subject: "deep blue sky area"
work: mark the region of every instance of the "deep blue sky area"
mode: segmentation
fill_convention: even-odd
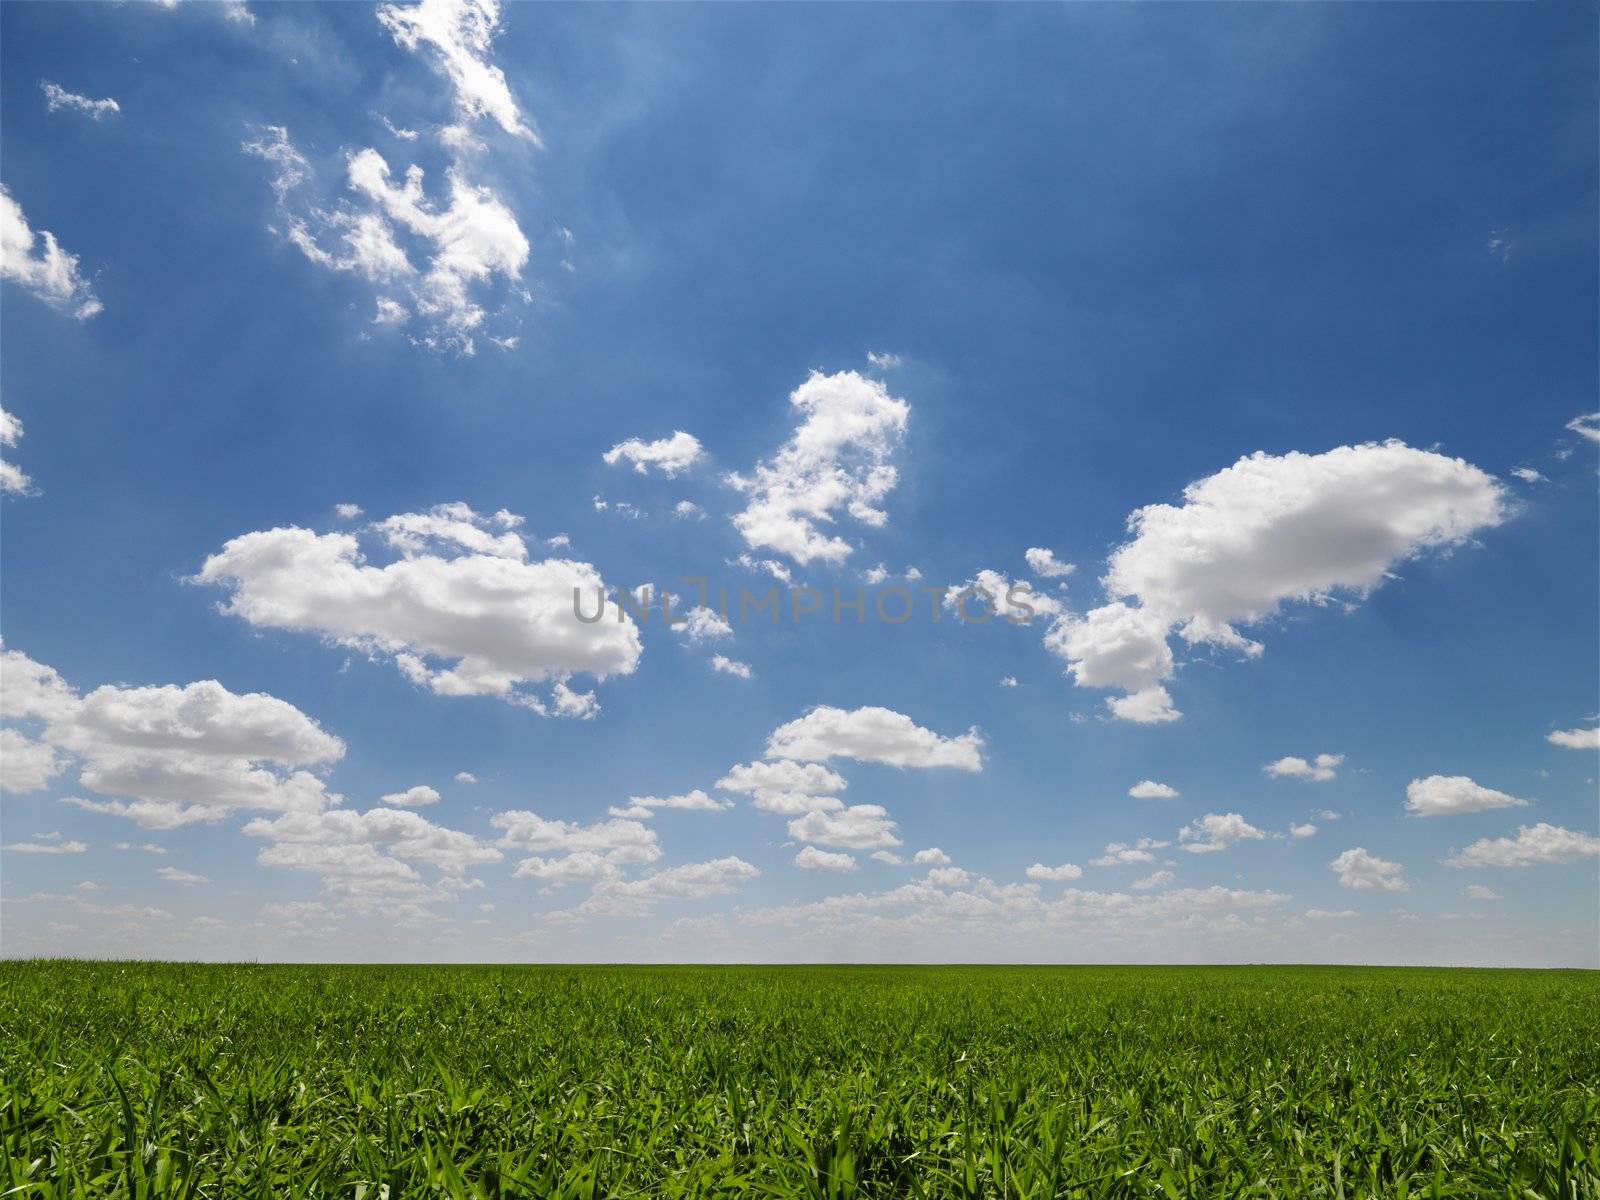
[[[131,952],[178,957],[1320,959],[1597,965],[1597,490],[1597,13],[1593,5],[566,5],[427,0],[419,5],[8,3],[0,7],[0,178],[36,243],[5,248],[0,402],[23,428],[3,457],[28,479],[0,501],[7,692],[13,762],[54,751],[46,778],[6,780],[3,952]],[[521,537],[527,560],[589,564],[610,586],[775,585],[870,589],[916,568],[923,586],[960,585],[989,569],[1049,591],[1059,609],[1027,628],[913,621],[743,623],[701,640],[644,621],[633,664],[598,680],[571,634],[548,662],[465,696],[441,677],[469,642],[498,668],[525,659],[489,606],[508,593],[492,558],[446,538],[408,549],[384,537],[383,520],[460,502],[474,530]],[[814,371],[860,403],[905,405],[883,444],[861,435],[822,467],[856,486],[872,462],[895,470],[876,525],[838,502],[811,523],[849,553],[808,559],[741,526],[758,470],[780,471],[805,414],[789,400]],[[362,566],[491,572],[502,590],[348,599],[304,562],[269,585],[305,590],[311,617],[243,611],[250,581],[197,578],[233,538],[291,528],[356,538]],[[149,716],[199,681],[278,699],[344,745],[335,757],[273,757],[219,715]],[[1121,599],[1159,616],[1175,662],[1158,680],[1094,682],[1060,640]],[[838,771],[846,831],[716,785],[762,756]],[[1256,604],[1226,618],[1262,652],[1182,632],[1221,609],[1194,598],[1207,560]],[[602,460],[609,447],[686,431],[699,451],[681,470]],[[1184,494],[1258,451],[1273,482],[1209,508]],[[768,736],[838,709],[831,751],[785,759]],[[341,260],[361,219],[394,239],[403,273]],[[310,806],[229,798],[237,770],[276,795],[302,769],[324,790]],[[28,659],[61,673],[66,708],[17,712]],[[1184,533],[1161,547],[1128,522],[1143,505],[1173,505]],[[720,807],[614,817],[606,809],[700,790]],[[1136,595],[1103,583],[1121,546],[1160,577]],[[355,182],[361,154],[379,154],[396,189],[383,203]],[[1118,700],[1154,687],[1172,704],[1154,720],[1119,718]],[[46,229],[75,260],[63,283],[37,266]],[[595,698],[584,718],[537,713],[567,687]],[[899,716],[917,748],[890,751],[870,708]],[[1292,536],[1269,524],[1302,500],[1321,514]],[[535,836],[510,828],[506,811],[572,824]],[[1028,548],[1048,548],[1073,574],[1030,572]],[[377,809],[404,809],[411,840],[378,830]],[[405,600],[431,606],[426,631],[395,625]],[[379,800],[420,785],[440,794],[419,808]],[[1375,527],[1412,530],[1384,552],[1365,549]],[[982,761],[950,764],[975,729]],[[1371,580],[1328,565],[1370,558]],[[1145,779],[1180,795],[1131,798]]]

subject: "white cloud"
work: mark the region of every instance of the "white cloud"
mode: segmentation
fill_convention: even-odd
[[[672,899],[699,899],[730,893],[743,883],[760,875],[755,867],[739,858],[732,856],[701,863],[694,863],[664,870],[637,880],[603,879],[597,882],[590,897],[573,911],[578,916],[594,915],[636,917],[648,915],[657,902]]]
[[[848,853],[823,851],[809,845],[802,848],[794,857],[793,862],[795,866],[808,870],[853,871],[857,866],[855,858]]]
[[[78,854],[86,852],[88,845],[80,841],[72,841],[33,841],[0,845],[0,850],[15,853],[49,855]]]
[[[78,258],[62,249],[53,234],[46,230],[33,232],[20,205],[4,186],[0,184],[0,279],[11,279],[53,307],[80,320],[87,320],[102,311],[103,306],[80,271]]]
[[[1600,442],[1600,412],[1581,414],[1565,424],[1565,428],[1591,441]]]
[[[107,116],[120,113],[120,107],[116,99],[106,98],[97,100],[68,91],[49,81],[41,81],[41,88],[44,94],[48,111],[53,112],[65,109],[81,113],[97,121]]]
[[[878,850],[873,852],[870,856],[871,860],[894,866],[903,865],[903,860],[897,855],[890,851],[884,850]]]
[[[1064,863],[1053,867],[1037,862],[1028,867],[1025,873],[1028,878],[1043,881],[1062,881],[1080,878],[1083,873],[1082,868],[1073,863]]]
[[[1290,824],[1289,833],[1292,838],[1301,839],[1312,837],[1318,832],[1317,825],[1310,823]]]
[[[1180,830],[1179,841],[1185,851],[1198,854],[1220,851],[1237,841],[1261,839],[1266,836],[1262,831],[1251,825],[1237,813],[1218,814],[1209,813]]]
[[[687,611],[680,622],[675,620],[673,627],[676,632],[685,636],[692,642],[731,637],[733,633],[732,627],[726,619],[711,608],[700,606]]]
[[[1147,891],[1156,890],[1169,884],[1177,878],[1172,870],[1160,869],[1134,882],[1131,886],[1134,891]]]
[[[439,792],[433,788],[425,785],[418,785],[401,792],[381,796],[381,803],[390,807],[419,807],[438,803],[441,799]]]
[[[658,836],[651,828],[635,819],[614,819],[588,824],[543,818],[532,812],[514,809],[491,818],[491,825],[501,831],[499,846],[537,852],[518,863],[513,876],[545,880],[556,886],[574,880],[594,880],[618,878],[626,865],[652,863],[661,856]]]
[[[1600,749],[1600,724],[1586,728],[1578,728],[1562,731],[1552,731],[1546,738],[1551,744],[1565,748],[1583,750]]]
[[[1359,914],[1356,910],[1350,909],[1333,911],[1318,909],[1309,909],[1303,914],[1306,919],[1313,920],[1341,920],[1358,918]]]
[[[1478,784],[1468,777],[1434,775],[1412,780],[1407,787],[1405,808],[1408,814],[1421,817],[1467,813],[1514,807],[1526,807],[1530,802]]]
[[[959,887],[968,883],[971,878],[970,874],[962,868],[956,867],[943,867],[930,870],[925,880],[930,886],[939,887]]]
[[[853,551],[849,542],[818,527],[832,524],[839,509],[868,526],[882,526],[888,518],[879,506],[898,481],[898,472],[889,460],[897,447],[909,417],[909,404],[890,395],[881,383],[849,370],[830,376],[814,373],[790,395],[790,403],[803,419],[790,438],[771,459],[757,464],[751,477],[729,476],[728,481],[749,497],[747,507],[732,520],[751,549],[770,548],[804,565],[816,560],[839,563]]]
[[[1019,686],[1017,679],[1013,676],[1004,676],[999,681],[999,686],[1006,689],[1015,688]]]
[[[1318,755],[1312,761],[1296,756],[1286,756],[1264,766],[1263,770],[1270,776],[1277,778],[1293,778],[1321,782],[1331,781],[1336,777],[1337,769],[1345,761],[1345,756],[1324,753]]]
[[[0,492],[8,492],[26,495],[32,493],[31,479],[13,464],[0,459]],[[22,422],[14,415],[0,407],[0,447],[15,448],[24,434]]]
[[[1138,799],[1169,799],[1176,798],[1181,794],[1178,790],[1166,784],[1146,779],[1135,784],[1127,791],[1130,797]]]
[[[938,847],[930,847],[917,851],[912,858],[912,863],[919,865],[949,865],[952,861],[948,854]]]
[[[1519,826],[1516,838],[1481,839],[1445,861],[1445,865],[1458,868],[1481,867],[1525,867],[1539,864],[1564,862],[1600,854],[1600,837],[1541,822],[1532,826]]]
[[[721,654],[715,654],[710,660],[713,670],[718,672],[732,675],[744,679],[752,679],[753,671],[749,664],[736,660],[731,659]]]
[[[1471,899],[1481,901],[1498,901],[1504,899],[1501,895],[1485,885],[1477,884],[1471,884],[1462,890],[1464,896]]]
[[[1024,556],[1029,568],[1036,574],[1043,578],[1064,578],[1076,570],[1075,564],[1059,561],[1052,550],[1045,548],[1032,547],[1027,549]]]
[[[466,123],[489,117],[508,134],[538,143],[538,136],[523,118],[502,70],[489,61],[501,14],[497,0],[421,0],[416,5],[385,4],[378,7],[378,19],[402,47],[430,58],[431,65],[451,82],[460,119]]]
[[[1161,685],[1175,670],[1168,638],[1174,632],[1188,644],[1212,644],[1256,656],[1262,648],[1239,633],[1237,627],[1264,621],[1289,602],[1322,603],[1339,596],[1360,599],[1379,585],[1397,562],[1467,543],[1475,532],[1503,521],[1507,511],[1504,489],[1491,476],[1464,461],[1393,442],[1338,447],[1324,454],[1252,455],[1185,488],[1182,505],[1155,504],[1136,510],[1128,520],[1135,537],[1112,553],[1102,581],[1109,603],[1080,617],[1067,617],[1046,637],[1047,646],[1063,657],[1079,686],[1121,688],[1129,697],[1110,706],[1123,719],[1162,722],[1178,715]]]
[[[25,794],[40,790],[47,786],[50,780],[65,769],[66,763],[51,746],[28,737],[18,730],[7,728],[0,730],[0,790],[12,794]]]
[[[667,478],[673,478],[687,470],[702,457],[702,446],[698,439],[689,433],[680,430],[674,432],[668,437],[648,442],[633,437],[613,446],[603,454],[603,461],[608,465],[615,465],[620,461],[628,461],[638,474],[648,474],[652,466]]]
[[[340,503],[335,506],[335,511],[338,517],[345,520],[354,520],[363,515],[363,509],[359,505],[352,503]]]
[[[718,789],[750,795],[755,808],[784,815],[797,815],[819,810],[838,810],[844,804],[832,794],[848,787],[844,778],[821,764],[780,760],[736,765],[715,785]]]
[[[849,711],[829,706],[817,706],[802,717],[781,726],[770,735],[764,754],[767,758],[823,761],[836,757],[915,768],[948,767],[971,771],[981,771],[983,740],[975,727],[957,737],[945,737],[919,726],[906,715],[881,707],[864,707]]]
[[[463,505],[450,505],[422,514],[403,514],[379,525],[404,556],[382,567],[366,562],[356,537],[346,533],[319,534],[291,526],[236,537],[205,561],[195,580],[230,590],[222,610],[255,626],[309,632],[369,654],[391,656],[408,678],[446,696],[492,695],[545,714],[588,717],[598,710],[592,695],[572,692],[566,685],[573,673],[586,672],[598,680],[633,672],[642,651],[639,632],[630,615],[619,611],[593,623],[580,623],[574,612],[574,588],[590,598],[606,586],[592,565],[560,558],[527,563],[522,540],[512,531],[491,532],[505,522],[479,516]],[[527,684],[553,680],[550,700],[539,698]],[[447,514],[431,525],[428,517]]]
[[[686,519],[703,520],[705,516],[705,510],[697,504],[685,499],[677,502],[672,509],[674,517],[680,519]]]
[[[169,866],[162,866],[157,869],[157,875],[164,880],[186,886],[207,884],[211,882],[210,878],[204,875],[185,871]]]
[[[1103,856],[1089,860],[1089,866],[1104,867],[1133,863],[1146,863],[1155,861],[1155,855],[1152,851],[1169,847],[1169,842],[1143,837],[1133,844],[1118,842],[1108,843]]]
[[[1532,468],[1519,466],[1511,470],[1510,474],[1526,483],[1532,484],[1547,481],[1545,476],[1537,470]]]
[[[867,358],[870,365],[881,370],[891,370],[897,368],[903,364],[903,357],[895,353],[867,351]]]
[[[1400,864],[1384,860],[1357,846],[1345,851],[1329,864],[1329,869],[1337,873],[1340,886],[1355,890],[1378,890],[1401,892],[1409,890]]]
[[[80,698],[52,669],[8,649],[0,662],[5,718],[42,722],[42,741],[78,761],[80,785],[102,795],[134,799],[97,801],[68,796],[64,801],[87,810],[126,816],[149,828],[168,828],[195,821],[218,821],[231,810],[316,811],[337,800],[314,774],[293,768],[333,763],[343,756],[344,744],[291,704],[263,693],[234,694],[215,681],[148,687],[102,686]]]
[[[788,835],[798,841],[857,849],[870,849],[900,845],[902,841],[894,836],[895,822],[889,819],[886,810],[878,805],[865,804],[845,807],[832,811],[811,811],[790,821],[788,825]]]
[[[612,806],[608,811],[611,816],[635,820],[650,819],[658,809],[717,811],[732,807],[731,802],[719,801],[701,790],[696,789],[686,793],[662,797],[650,796],[632,796],[627,807]]]
[[[464,771],[460,771],[454,777],[456,782],[469,785],[479,783],[478,778],[470,772]]]

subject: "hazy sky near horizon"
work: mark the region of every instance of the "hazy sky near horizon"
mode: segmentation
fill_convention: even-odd
[[[0,952],[234,959],[1308,961],[1600,966],[1600,508],[1597,504],[1596,12],[1589,6],[588,6],[425,0],[415,4],[8,4],[0,6],[2,531]]]

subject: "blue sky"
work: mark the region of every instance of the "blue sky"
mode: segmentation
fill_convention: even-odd
[[[1307,960],[1597,965],[1597,669],[1595,13],[1581,6],[505,7],[427,0],[420,5],[12,4],[1,7],[5,220],[3,315],[5,749],[3,951],[205,958]],[[735,596],[726,629],[572,620],[571,583],[694,592],[689,576]],[[925,592],[903,625],[872,615],[883,589],[979,586],[1002,578],[1043,596],[1033,623],[967,625]],[[739,621],[737,589],[817,588],[822,616]],[[862,587],[869,619],[833,624],[830,598]],[[756,763],[765,791],[718,785]],[[1178,795],[1130,797],[1142,780]]]

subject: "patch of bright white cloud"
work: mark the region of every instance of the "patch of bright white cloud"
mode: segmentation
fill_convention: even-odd
[[[590,597],[607,588],[593,565],[560,558],[526,562],[526,546],[502,516],[483,518],[461,504],[418,514],[403,514],[374,526],[403,557],[380,567],[368,562],[356,537],[347,533],[321,534],[290,526],[235,537],[204,563],[195,581],[224,587],[230,594],[222,610],[257,627],[314,633],[342,646],[392,658],[408,678],[445,696],[491,695],[549,715],[588,717],[598,710],[593,695],[573,692],[566,683],[575,672],[601,679],[633,672],[642,651],[638,628],[625,612],[590,624],[579,621],[574,611],[574,588]],[[553,680],[550,698],[540,698],[527,686]]]
[[[681,865],[634,880],[604,878],[597,881],[589,898],[571,912],[578,917],[597,916],[646,917],[660,901],[681,899],[694,900],[731,893],[744,883],[760,874],[757,868],[739,858],[730,856],[706,862]]]
[[[661,856],[658,835],[638,820],[614,819],[588,824],[543,818],[531,811],[513,810],[491,817],[491,825],[502,832],[498,846],[536,852],[518,863],[513,876],[543,879],[555,884],[580,879],[618,878],[624,865],[651,863]]]
[[[1172,870],[1162,869],[1140,879],[1131,884],[1131,888],[1136,891],[1147,891],[1156,890],[1169,884],[1177,878]]]
[[[381,796],[381,803],[390,807],[420,807],[438,803],[441,799],[439,792],[433,788],[425,785],[418,785],[401,792]]]
[[[1379,585],[1397,562],[1466,544],[1477,531],[1499,524],[1508,512],[1504,489],[1493,477],[1467,462],[1392,442],[1340,447],[1320,455],[1257,453],[1185,488],[1182,505],[1155,504],[1136,510],[1128,520],[1135,537],[1113,553],[1102,581],[1109,603],[1082,616],[1064,618],[1046,639],[1047,647],[1064,658],[1078,686],[1121,688],[1129,699],[1110,704],[1117,717],[1146,722],[1170,720],[1177,716],[1162,685],[1175,668],[1168,637],[1175,632],[1187,644],[1210,644],[1257,656],[1263,649],[1237,629],[1270,618],[1287,602],[1322,603],[1337,597],[1361,599]]]
[[[702,811],[718,811],[732,806],[731,802],[719,801],[700,789],[696,789],[687,793],[663,797],[647,796],[631,796],[628,806],[612,806],[608,811],[610,816],[636,820],[650,819],[657,810],[664,809]]]
[[[1600,855],[1600,837],[1541,822],[1532,826],[1519,826],[1516,838],[1481,839],[1443,862],[1448,866],[1460,868],[1483,867],[1522,867],[1563,862]]]
[[[1171,799],[1176,798],[1181,794],[1178,790],[1166,784],[1146,779],[1139,782],[1128,789],[1128,796],[1137,799]]]
[[[971,877],[969,873],[960,867],[944,867],[931,869],[927,874],[926,881],[930,886],[946,888],[964,886],[970,881]]]
[[[1520,466],[1511,470],[1510,474],[1526,483],[1532,484],[1546,481],[1546,477],[1539,471],[1530,467]]]
[[[32,492],[31,481],[28,476],[10,462],[0,459],[0,491],[26,495]],[[15,448],[24,434],[22,422],[14,415],[0,407],[0,447]]]
[[[829,706],[818,706],[802,717],[777,728],[768,739],[765,757],[817,762],[839,757],[898,766],[922,768],[947,767],[971,771],[981,771],[983,740],[975,728],[959,736],[945,737],[915,724],[909,716],[881,707],[864,707],[849,711]]]
[[[64,802],[87,810],[125,816],[148,828],[169,828],[196,821],[216,821],[235,810],[317,811],[338,800],[313,773],[289,768],[330,764],[342,757],[345,745],[292,705],[264,693],[234,694],[215,681],[148,687],[101,686],[82,698],[52,669],[9,649],[0,656],[0,707],[6,720],[38,722],[43,728],[39,739],[77,766],[80,785],[102,796],[132,798],[99,800],[69,797]]]
[[[1154,850],[1164,849],[1170,846],[1169,842],[1143,837],[1133,844],[1118,842],[1108,843],[1102,856],[1089,860],[1089,866],[1106,867],[1132,863],[1146,863],[1155,861]]]
[[[1566,424],[1565,428],[1591,441],[1600,443],[1600,412],[1582,414],[1574,418]]]
[[[1043,881],[1062,881],[1080,878],[1083,873],[1082,868],[1073,863],[1065,863],[1055,866],[1049,866],[1036,862],[1028,867],[1025,873],[1028,878]]]
[[[871,860],[894,866],[898,866],[903,864],[903,860],[897,855],[890,851],[884,850],[878,850],[873,852],[870,856]]]
[[[120,107],[116,99],[106,98],[97,100],[71,92],[49,81],[42,81],[41,85],[48,111],[55,112],[63,109],[80,113],[98,121],[105,117],[120,113]]]
[[[1344,761],[1345,755],[1318,754],[1312,762],[1298,756],[1286,756],[1264,766],[1263,770],[1270,776],[1278,778],[1294,778],[1322,782],[1331,781],[1336,777],[1337,769]]]
[[[706,512],[697,504],[688,500],[680,500],[674,506],[672,511],[675,518],[684,519],[703,520]]]
[[[804,846],[794,857],[793,862],[795,866],[808,870],[853,871],[858,867],[854,856],[848,853],[823,851],[811,846]]]
[[[472,773],[465,771],[460,771],[454,777],[456,782],[469,785],[475,784],[479,782],[478,778]]]
[[[1405,808],[1408,814],[1421,817],[1467,813],[1514,807],[1526,807],[1530,802],[1478,784],[1468,777],[1434,775],[1413,780],[1408,784]]]
[[[1301,839],[1312,837],[1318,832],[1317,826],[1312,823],[1290,824],[1289,833],[1292,838]]]
[[[675,631],[686,636],[692,643],[732,636],[733,630],[731,624],[714,610],[707,607],[702,606],[691,609],[683,615],[683,620],[673,622]]]
[[[32,739],[16,729],[0,729],[0,791],[10,794],[25,794],[41,790],[66,767],[66,762],[52,747],[43,742]]]
[[[841,809],[844,804],[833,794],[846,789],[847,780],[821,764],[781,760],[735,765],[715,785],[718,789],[749,795],[755,808],[784,815],[798,815],[813,811]]]
[[[917,851],[912,858],[912,863],[919,865],[949,865],[952,861],[948,854],[938,847],[931,847]]]
[[[868,351],[867,358],[870,365],[880,370],[891,370],[903,365],[903,359],[900,355],[892,353]]]
[[[48,230],[33,232],[20,205],[0,183],[0,279],[11,279],[51,306],[80,320],[86,320],[103,311],[103,306],[80,271],[78,258],[63,249]]]
[[[1042,578],[1060,578],[1068,576],[1076,570],[1075,564],[1063,562],[1057,559],[1051,549],[1032,547],[1025,550],[1025,558],[1030,570]]]
[[[1018,680],[1013,676],[1004,676],[999,681],[999,687],[1008,689],[1015,688],[1019,686]]]
[[[1403,868],[1400,864],[1384,860],[1370,853],[1363,848],[1357,847],[1345,851],[1329,864],[1329,869],[1336,872],[1340,886],[1355,890],[1379,890],[1395,892],[1406,892],[1409,886],[1403,877]]]
[[[1185,851],[1198,854],[1221,851],[1237,841],[1261,839],[1266,836],[1261,830],[1251,825],[1237,813],[1218,814],[1209,813],[1180,830],[1179,841]]]
[[[211,883],[210,878],[204,875],[186,871],[170,866],[162,866],[157,869],[157,874],[161,879],[184,886],[193,886]]]
[[[1551,744],[1569,749],[1588,750],[1600,749],[1600,724],[1586,728],[1577,728],[1570,730],[1550,732],[1547,739]]]
[[[735,676],[744,679],[752,679],[753,671],[749,664],[729,658],[721,654],[715,654],[710,660],[713,670]]]
[[[636,473],[647,474],[653,468],[668,478],[673,478],[687,470],[702,456],[702,445],[695,436],[680,430],[672,433],[669,437],[647,442],[637,438],[630,438],[613,446],[602,455],[603,461],[609,466],[625,460],[632,465]]]
[[[423,0],[415,5],[385,4],[378,8],[378,18],[400,46],[429,58],[433,67],[451,82],[460,119],[468,123],[487,116],[508,134],[538,143],[537,134],[524,120],[502,70],[489,60],[501,16],[497,0]]]
[[[894,834],[895,824],[882,806],[868,804],[850,806],[831,811],[811,811],[788,822],[788,835],[798,841],[859,850],[890,847],[903,844]]]
[[[904,432],[910,412],[909,404],[890,395],[883,384],[850,370],[832,375],[814,373],[790,395],[790,404],[802,419],[792,435],[771,459],[757,463],[751,476],[729,475],[728,482],[748,497],[747,507],[732,520],[751,550],[771,549],[804,566],[815,560],[837,563],[850,556],[852,545],[818,526],[832,525],[841,509],[857,521],[872,527],[884,525],[888,516],[879,506],[898,482],[898,471],[889,461]]]

